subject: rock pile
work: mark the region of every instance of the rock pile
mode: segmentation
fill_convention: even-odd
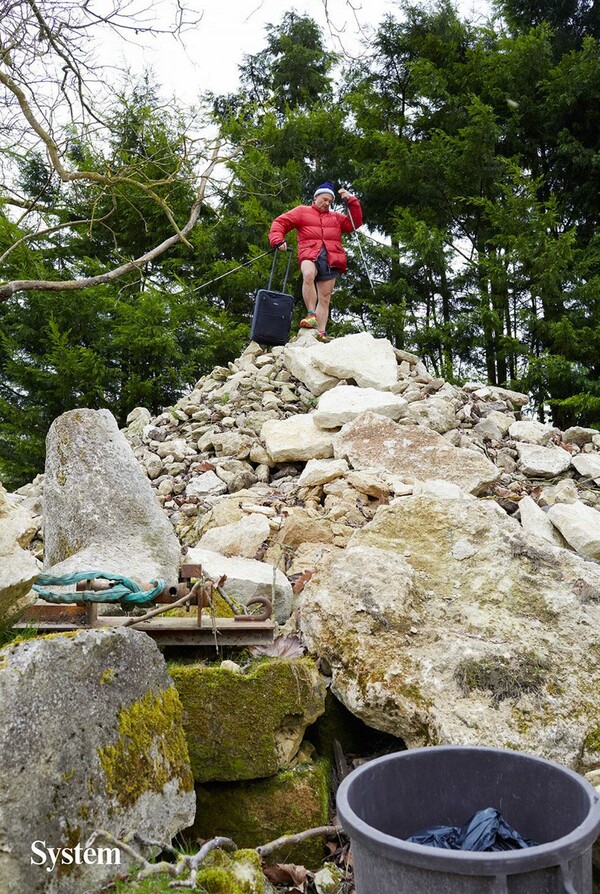
[[[189,560],[201,562],[216,577],[226,572],[240,602],[276,585],[276,618],[282,625],[300,603],[303,637],[331,670],[333,690],[349,708],[375,728],[405,737],[410,744],[438,741],[513,743],[588,771],[600,767],[597,748],[600,706],[600,655],[589,637],[600,621],[600,432],[575,426],[564,432],[527,417],[527,395],[474,382],[458,387],[430,375],[420,359],[364,332],[321,344],[308,332],[286,346],[265,350],[252,342],[238,360],[203,377],[186,397],[153,419],[143,407],[132,411],[125,434]],[[487,685],[487,673],[524,662],[540,668],[545,681],[508,687],[506,699]],[[562,683],[579,655],[587,677]],[[478,661],[474,678],[468,675],[461,658]],[[35,498],[27,487],[16,496],[24,506]],[[551,730],[545,736],[534,734],[539,723]]]

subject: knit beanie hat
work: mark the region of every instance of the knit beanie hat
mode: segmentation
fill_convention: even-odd
[[[331,195],[332,199],[335,199],[335,194],[334,187],[333,183],[328,181],[317,187],[314,193],[315,198],[321,194],[327,194]]]

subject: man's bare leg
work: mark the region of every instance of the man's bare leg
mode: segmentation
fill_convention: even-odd
[[[301,271],[303,279],[302,286],[302,295],[307,311],[315,313],[318,297],[317,290],[315,283],[315,278],[317,274],[317,268],[315,262],[308,260],[304,260],[301,264]]]
[[[331,295],[335,284],[335,279],[319,281],[316,285],[316,289],[318,296],[318,302],[316,306],[317,330],[320,332],[325,332],[329,318],[330,302]]]

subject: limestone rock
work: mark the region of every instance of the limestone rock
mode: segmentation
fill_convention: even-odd
[[[600,453],[581,453],[571,459],[572,464],[579,474],[584,477],[594,479],[595,483],[600,486]]]
[[[55,574],[79,571],[96,570],[123,574],[145,585],[158,577],[175,582],[179,577],[180,549],[177,539],[146,476],[142,472],[129,445],[120,431],[112,414],[106,410],[77,409],[68,412],[54,420],[47,438],[46,474],[44,487],[45,547],[45,568]]]
[[[290,617],[292,609],[292,586],[283,573],[269,564],[251,559],[236,557],[226,557],[214,551],[193,547],[186,553],[186,563],[201,565],[206,576],[213,580],[219,580],[224,573],[227,578],[222,588],[231,597],[243,605],[256,596],[265,596],[273,602],[273,616],[278,623],[283,624]],[[273,584],[275,591],[275,597],[273,601]]]
[[[475,395],[483,399],[501,400],[506,401],[516,409],[520,409],[529,403],[529,399],[527,395],[497,386],[485,386],[483,389],[476,387],[474,391]],[[464,389],[467,390],[467,385]]]
[[[306,727],[317,719],[325,710],[325,685],[314,662],[308,658],[287,660],[273,659],[243,673],[199,663],[176,663],[170,666],[170,673],[178,690],[183,708],[192,769],[196,782],[206,782],[244,780],[270,776],[290,766],[298,753]]]
[[[197,544],[199,548],[210,550],[229,556],[238,556],[253,558],[262,544],[270,536],[270,526],[267,518],[263,514],[254,513],[245,516],[240,521],[218,527],[214,527],[207,531]]]
[[[506,436],[511,426],[515,421],[514,416],[497,411],[493,411],[484,418],[479,421],[472,429],[473,433],[489,439],[499,441]]]
[[[600,511],[586,505],[580,501],[573,503],[557,503],[549,508],[548,513],[551,522],[560,532],[568,543],[581,555],[600,560]]]
[[[314,365],[324,373],[337,379],[345,379],[353,381],[361,388],[388,389],[397,383],[398,375],[397,362],[393,347],[387,339],[376,339],[369,333],[363,332],[336,339],[329,343],[318,343],[312,350],[312,358]]]
[[[306,543],[331,544],[335,541],[331,528],[331,524],[324,518],[314,518],[304,509],[299,507],[293,509],[283,523],[277,538],[278,543],[285,544],[288,548],[297,549]]]
[[[411,423],[424,425],[441,434],[457,428],[459,424],[453,406],[448,400],[435,396],[422,400],[410,402],[405,416]]]
[[[31,553],[21,547],[21,542],[26,544],[28,533],[31,529],[32,521],[31,514],[21,507],[16,507],[10,503],[5,490],[0,483],[0,627],[8,625],[16,613],[19,602],[28,594],[40,571],[38,563]]]
[[[315,423],[319,428],[328,429],[338,428],[355,418],[365,411],[370,411],[397,420],[405,414],[408,404],[401,396],[371,388],[361,388],[349,385],[339,385],[321,395],[316,409],[313,415]]]
[[[485,457],[473,451],[454,447],[442,436],[423,426],[401,425],[372,413],[367,413],[343,427],[333,440],[335,458],[346,458],[352,468],[359,469],[369,468],[411,481],[438,478],[454,483],[467,492],[479,493],[500,477],[500,471]]]
[[[94,830],[106,829],[119,839],[137,833],[145,840],[168,840],[192,822],[195,808],[193,784],[179,698],[158,648],[146,634],[124,629],[82,631],[77,634],[28,641],[16,646],[6,646],[0,653],[0,699],[4,713],[0,732],[0,764],[3,773],[0,800],[0,890],[9,894],[80,894],[100,886],[115,875],[115,865],[70,865],[67,872],[47,873],[43,866],[31,865],[31,842],[39,840],[52,847],[83,845]],[[130,860],[123,852],[120,869],[126,871]]]
[[[540,537],[549,542],[558,545],[563,545],[562,539],[547,515],[530,496],[526,495],[519,500],[518,505],[521,523],[525,531]]]
[[[338,384],[338,378],[323,373],[314,363],[314,356],[315,350],[318,346],[313,336],[303,335],[294,342],[285,346],[284,361],[286,369],[308,389],[313,395],[318,396]]]
[[[272,460],[276,463],[307,461],[311,459],[322,459],[331,457],[333,453],[331,434],[318,428],[315,424],[313,415],[303,414],[280,420],[268,421],[262,426],[261,437]]]
[[[581,446],[585,444],[593,442],[593,438],[598,436],[598,430],[596,429],[586,428],[578,426],[574,426],[567,429],[563,434],[563,441]]]
[[[201,498],[206,496],[224,494],[228,492],[227,484],[218,477],[213,470],[209,470],[190,479],[186,487],[186,497],[199,497]]]
[[[525,533],[518,523],[489,502],[466,496],[458,501],[422,497],[404,497],[397,505],[380,507],[373,521],[355,533],[346,551],[319,568],[300,595],[302,630],[309,649],[324,659],[332,672],[331,690],[351,711],[370,726],[403,738],[408,747],[436,744],[488,745],[513,748],[550,758],[583,772],[600,767],[600,744],[596,736],[600,706],[600,655],[596,644],[600,616],[600,569],[596,564]]]
[[[347,482],[356,490],[367,495],[378,499],[386,497],[391,492],[391,486],[384,478],[379,475],[368,470],[350,472],[346,477]]]
[[[571,456],[567,451],[557,446],[545,447],[523,442],[517,445],[519,460],[519,468],[526,476],[531,477],[553,478],[565,472],[571,464]]]
[[[551,426],[532,420],[526,420],[522,421],[516,421],[512,423],[509,429],[509,433],[512,438],[518,441],[526,442],[530,444],[546,446],[559,434],[559,430]]]
[[[301,487],[312,487],[318,485],[325,484],[343,476],[348,470],[348,463],[344,460],[327,459],[321,460],[314,459],[309,461],[298,479],[298,485]]]

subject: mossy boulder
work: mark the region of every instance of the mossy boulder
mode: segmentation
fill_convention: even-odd
[[[208,666],[195,662],[170,664],[169,669],[184,708],[184,726],[187,736],[193,774],[196,782],[247,780],[270,776],[290,766],[299,750],[306,727],[324,712],[325,685],[314,662],[307,657],[290,661],[275,659],[253,665],[242,674],[224,667]]]
[[[270,778],[250,782],[230,783],[214,783],[196,787],[197,799],[197,817],[191,831],[192,835],[205,839],[218,835],[228,836],[240,847],[254,848],[287,834],[292,834],[327,824],[329,815],[329,792],[330,764],[322,759],[315,762],[301,763]],[[270,856],[268,861],[301,864],[314,869],[321,864],[323,857],[323,840],[318,838],[300,844],[284,846]]]
[[[53,872],[31,862],[31,842],[40,841],[53,848],[83,846],[94,830],[104,829],[120,840],[137,833],[146,841],[168,841],[194,820],[195,798],[179,698],[159,649],[146,634],[128,629],[96,629],[29,640],[0,650],[0,699],[4,718],[0,730],[0,891],[5,894],[77,894],[101,886],[115,874],[115,864],[57,864]],[[119,869],[126,870],[130,859],[121,851]]]
[[[198,871],[196,890],[208,894],[274,894],[273,888],[262,872],[260,858],[255,850],[242,850],[229,854],[221,850],[215,850],[209,854]],[[173,888],[169,886],[173,880],[171,876],[159,875],[142,880],[133,878],[117,882],[114,889],[114,894],[171,894]]]

